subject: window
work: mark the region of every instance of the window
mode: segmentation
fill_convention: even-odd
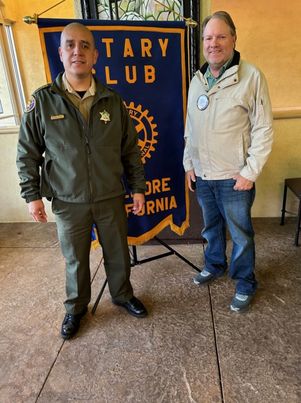
[[[11,23],[2,21],[0,24],[0,132],[7,131],[14,129],[20,124],[20,117],[25,107],[25,100],[15,48],[14,43]]]
[[[183,5],[181,0],[171,1],[173,0],[162,0],[160,4],[153,0],[147,0],[141,1],[137,0],[117,1],[112,2],[111,0],[101,0],[97,2],[98,19],[142,20],[162,20],[169,21],[182,20],[181,15],[183,15]]]
[[[191,18],[198,23],[198,26],[191,31],[190,36],[190,47],[189,51],[190,61],[190,70],[191,76],[199,68],[200,56],[200,12],[201,0],[162,0],[158,1],[154,0],[80,0],[82,15],[83,19],[98,19],[121,20],[149,20],[167,21],[182,20],[182,15],[186,18]]]

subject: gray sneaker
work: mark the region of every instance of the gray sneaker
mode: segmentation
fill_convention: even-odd
[[[199,285],[205,284],[212,280],[216,278],[216,276],[211,273],[205,268],[203,270],[196,275],[193,279],[194,284]]]
[[[242,312],[247,310],[253,297],[253,295],[246,295],[238,293],[235,293],[230,305],[230,310],[236,312]]]

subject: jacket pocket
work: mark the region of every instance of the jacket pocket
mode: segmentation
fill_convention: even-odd
[[[241,133],[237,133],[230,131],[214,131],[209,134],[208,139],[208,147],[211,169],[215,172],[228,172],[239,171],[244,165],[244,150],[243,137]]]
[[[243,132],[250,125],[249,120],[248,110],[244,105],[242,100],[234,97],[224,97],[217,95],[212,99],[211,112],[210,128],[214,131],[219,131],[223,132],[228,131],[236,131]]]

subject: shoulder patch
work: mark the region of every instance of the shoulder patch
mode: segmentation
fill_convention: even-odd
[[[31,96],[30,100],[28,101],[24,112],[28,113],[32,111],[32,109],[33,111],[36,105],[36,101],[34,97],[35,96]]]

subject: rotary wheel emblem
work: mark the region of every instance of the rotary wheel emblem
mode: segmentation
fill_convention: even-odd
[[[134,121],[135,127],[139,137],[138,140],[138,144],[141,150],[141,158],[144,165],[147,158],[151,158],[152,152],[156,150],[154,146],[158,141],[154,138],[159,134],[156,131],[157,125],[153,123],[153,116],[149,116],[149,110],[143,110],[141,105],[136,106],[131,101],[129,105],[125,104],[128,110],[129,114]]]

